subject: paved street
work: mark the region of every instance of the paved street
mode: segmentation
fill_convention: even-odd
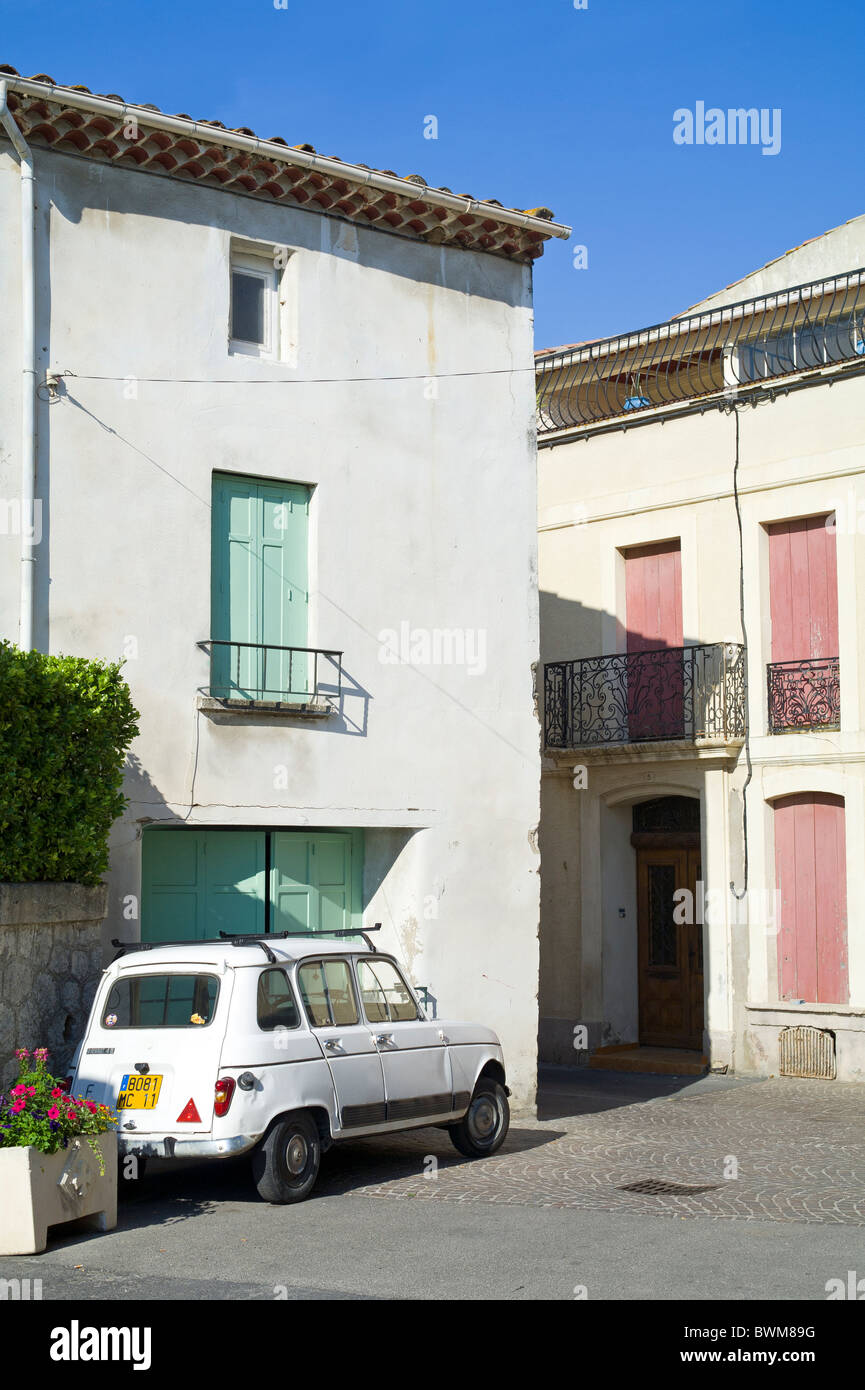
[[[207,1167],[156,1165],[122,1205],[118,1230],[106,1237],[66,1236],[35,1260],[0,1260],[0,1277],[41,1277],[44,1298],[316,1299],[337,1297],[571,1299],[582,1285],[589,1299],[825,1299],[825,1281],[865,1268],[865,1097],[859,1087],[813,1082],[623,1076],[551,1070],[544,1074],[539,1119],[516,1119],[503,1152],[489,1161],[469,1163],[456,1154],[444,1133],[435,1130],[342,1146],[326,1156],[316,1196],[300,1207],[273,1209],[257,1201],[242,1162]]]

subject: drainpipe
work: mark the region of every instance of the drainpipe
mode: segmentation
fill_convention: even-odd
[[[21,315],[22,394],[21,441],[21,491],[19,520],[21,543],[21,577],[19,627],[19,647],[25,651],[32,651],[34,631],[33,612],[36,522],[35,511],[36,443],[35,276],[35,186],[32,154],[15,121],[7,103],[7,80],[0,82],[0,120],[19,157],[20,167],[22,302]]]

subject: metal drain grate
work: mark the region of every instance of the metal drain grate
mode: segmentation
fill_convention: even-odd
[[[618,1187],[618,1190],[626,1192],[653,1195],[694,1195],[709,1191],[717,1190],[718,1185],[689,1185],[655,1179],[646,1179]]]
[[[809,1026],[795,1026],[782,1029],[779,1034],[779,1074],[783,1076],[824,1079],[836,1079],[835,1036],[833,1032]]]

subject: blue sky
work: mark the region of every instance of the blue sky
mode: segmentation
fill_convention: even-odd
[[[575,229],[571,242],[550,244],[535,270],[536,346],[601,336],[662,320],[806,239],[865,211],[865,108],[861,83],[865,48],[864,0],[579,0],[544,0],[356,2],[293,0],[278,10],[272,0],[147,0],[127,5],[110,0],[68,0],[60,7],[41,0],[0,0],[0,58],[19,69],[198,117],[214,118],[402,174],[420,173],[432,183],[520,207],[546,205]],[[763,156],[760,146],[674,144],[673,112],[706,106],[781,109],[781,152]],[[573,244],[587,246],[587,269],[574,268]],[[437,117],[438,139],[424,139],[424,117]]]

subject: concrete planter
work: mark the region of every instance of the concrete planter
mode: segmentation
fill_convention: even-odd
[[[0,1148],[0,1255],[40,1254],[47,1246],[47,1227],[88,1217],[91,1228],[105,1232],[117,1225],[117,1139],[114,1131],[95,1137],[103,1155],[105,1174],[100,1176],[98,1161],[86,1137],[71,1139],[69,1147],[54,1154],[45,1154],[33,1147]]]

